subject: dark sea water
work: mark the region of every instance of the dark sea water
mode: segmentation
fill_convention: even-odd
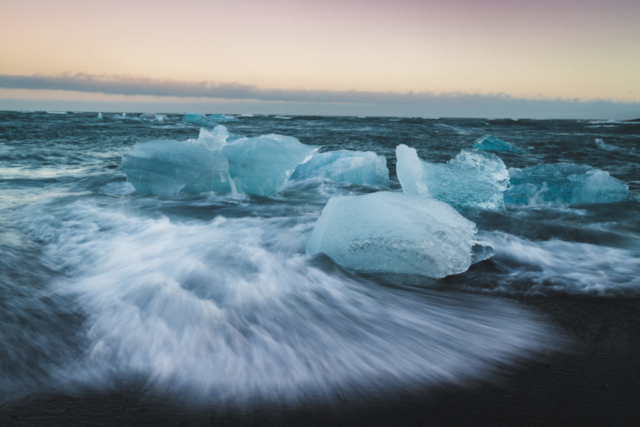
[[[170,115],[166,122],[138,120],[136,113],[122,117],[106,113],[100,121],[94,113],[0,112],[0,401],[31,393],[61,393],[82,389],[105,390],[129,382],[196,401],[243,404],[254,399],[277,402],[390,393],[394,389],[466,382],[491,376],[515,363],[558,348],[559,336],[544,319],[524,308],[520,301],[527,298],[637,298],[640,294],[640,124],[590,121],[255,116],[224,124],[234,135],[255,136],[273,133],[288,135],[327,151],[342,149],[370,151],[386,156],[390,173],[390,189],[320,181],[287,185],[272,198],[204,193],[161,197],[138,195],[121,167],[123,155],[139,142],[157,139],[185,140],[198,138],[199,127],[181,123],[181,115]],[[395,172],[395,149],[400,143],[416,148],[422,160],[444,163],[488,133],[513,144],[519,151],[496,153],[510,169],[562,162],[590,166],[608,172],[629,187],[629,199],[614,203],[508,205],[503,213],[469,209],[461,213],[477,224],[479,238],[496,253],[463,273],[438,280],[417,277],[363,275],[343,270],[327,257],[309,257],[304,246],[325,204],[333,196],[366,194],[377,191],[402,191]]]

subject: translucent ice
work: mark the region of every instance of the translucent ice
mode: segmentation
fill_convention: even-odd
[[[312,255],[323,253],[345,268],[363,272],[398,273],[415,274],[435,278],[439,278],[466,271],[472,263],[472,248],[476,231],[475,224],[463,217],[452,207],[435,199],[393,192],[378,192],[366,195],[335,197],[328,202],[314,228],[306,247],[308,253]]]
[[[204,114],[192,112],[185,112],[182,118],[182,122],[187,123],[204,123],[208,120]]]
[[[425,178],[423,163],[419,158],[415,149],[402,144],[397,146],[396,151],[397,162],[396,169],[397,175],[403,189],[404,193],[409,194],[420,195],[424,197],[429,197],[430,193]]]
[[[218,150],[222,148],[227,142],[231,137],[226,127],[221,125],[217,125],[212,131],[201,127],[200,131],[199,136],[196,142],[200,144],[204,145],[213,150]]]
[[[457,208],[474,207],[490,210],[504,210],[503,192],[509,187],[509,174],[502,160],[495,155],[478,150],[464,150],[448,163],[441,164],[429,163],[419,159],[416,150],[405,145],[399,145],[396,150],[397,162],[397,174],[404,192],[408,194],[414,194],[426,197],[430,196],[447,203]]]
[[[271,134],[252,138],[241,138],[226,145],[221,149],[229,162],[229,172],[235,183],[237,190],[249,194],[263,196],[268,196],[273,194],[282,187],[292,174],[298,165],[308,159],[319,147],[305,145],[294,137]]]
[[[213,150],[204,144],[166,140],[160,140],[136,144],[131,151],[124,155],[122,166],[131,183],[139,194],[173,195],[181,192],[196,193],[211,191],[219,193],[225,193],[231,191],[228,160],[222,155],[221,150]]]
[[[364,184],[385,186],[389,186],[389,173],[384,156],[379,156],[373,152],[364,152],[344,150],[335,151],[315,154],[310,160],[298,166],[291,177],[292,180],[301,180],[313,178],[322,178],[338,182],[345,182],[362,185]]]
[[[514,152],[518,151],[516,148],[507,142],[500,139],[494,136],[488,135],[475,142],[473,146],[474,149],[478,149],[486,151],[509,151]]]
[[[532,205],[544,203],[559,204],[578,204],[611,203],[623,201],[628,198],[628,186],[611,176],[608,172],[596,169],[586,165],[578,165],[570,163],[559,163],[555,164],[542,164],[522,169],[510,168],[509,173],[512,186],[505,194],[505,202],[512,204],[525,204]]]

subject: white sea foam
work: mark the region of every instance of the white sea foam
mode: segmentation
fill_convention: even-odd
[[[459,135],[468,135],[469,131],[463,129],[455,126],[441,123],[437,123],[436,126],[441,128]]]
[[[74,271],[73,276],[59,280],[55,286],[59,294],[72,296],[87,317],[84,330],[87,349],[81,361],[74,360],[65,375],[97,387],[114,378],[148,378],[149,384],[203,398],[238,403],[253,398],[293,400],[304,397],[332,397],[337,390],[357,390],[378,394],[394,385],[426,385],[484,376],[498,365],[537,349],[548,336],[545,327],[526,312],[507,302],[476,295],[450,295],[388,288],[312,265],[303,250],[315,217],[289,218],[217,218],[209,221],[173,222],[166,218],[144,218],[122,207],[106,208],[79,201],[56,209],[30,206],[22,219],[25,228],[45,246],[62,271]]]
[[[598,148],[602,150],[609,151],[617,151],[621,150],[621,148],[617,146],[610,144],[605,143],[602,139],[596,138],[595,143]]]
[[[503,293],[547,294],[552,293],[581,294],[604,296],[627,295],[637,295],[640,290],[640,253],[637,249],[612,247],[553,239],[545,241],[533,241],[510,234],[499,232],[482,234],[483,242],[493,247],[496,253],[493,260],[506,266],[511,272],[507,275],[502,277],[494,290]]]

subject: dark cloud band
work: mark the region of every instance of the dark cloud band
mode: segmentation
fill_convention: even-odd
[[[556,117],[564,111],[567,117],[582,116],[605,117],[640,116],[640,103],[629,103],[606,100],[585,101],[561,99],[530,99],[516,98],[503,94],[487,94],[412,92],[403,93],[395,92],[263,89],[253,86],[234,83],[196,82],[83,74],[50,76],[51,75],[0,75],[0,87],[12,89],[54,90],[98,93],[114,95],[141,95],[162,97],[199,98],[209,98],[242,101],[283,102],[292,103],[376,105],[391,108],[395,106],[404,111],[408,108],[418,111],[422,108],[432,110],[455,111],[456,107],[464,111],[476,111],[482,116],[482,112],[513,111],[514,116],[532,114],[543,117],[546,110],[548,117]]]

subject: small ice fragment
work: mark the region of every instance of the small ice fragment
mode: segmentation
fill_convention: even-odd
[[[393,192],[378,192],[361,196],[343,196],[330,199],[316,223],[306,246],[307,251],[311,256],[323,253],[345,268],[367,273],[395,273],[414,274],[435,278],[440,278],[466,271],[472,263],[473,256],[472,247],[475,243],[474,236],[476,232],[475,224],[462,216],[450,206],[435,199]]]
[[[487,135],[475,142],[473,146],[474,149],[478,149],[486,151],[504,151],[517,152],[518,150],[513,146],[507,142],[500,139],[496,137],[491,135]]]
[[[206,117],[204,114],[191,112],[185,112],[182,118],[182,122],[187,123],[193,123],[206,122]]]

